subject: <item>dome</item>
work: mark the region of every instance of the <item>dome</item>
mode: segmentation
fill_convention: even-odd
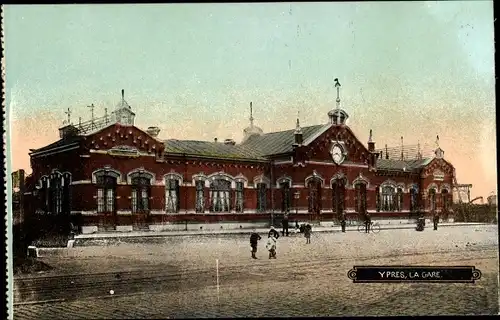
[[[245,138],[244,138],[245,140],[249,138],[250,136],[255,135],[261,135],[263,134],[263,130],[259,127],[254,125],[251,125],[243,130]]]
[[[335,110],[331,110],[328,112],[328,116],[330,120],[330,123],[333,124],[345,125],[347,120],[349,117],[347,113],[344,110],[340,109],[333,109]]]

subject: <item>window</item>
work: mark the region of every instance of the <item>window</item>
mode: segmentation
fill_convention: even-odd
[[[201,180],[197,180],[195,186],[196,184],[196,212],[198,213],[202,213],[204,212],[205,204],[205,200],[204,189],[205,181]]]
[[[357,183],[355,186],[355,199],[356,211],[361,214],[364,214],[366,211],[366,199],[367,195],[366,184],[364,183]]]
[[[236,191],[235,208],[236,212],[238,212],[240,213],[244,211],[244,183],[240,181],[236,182]]]
[[[381,199],[380,188],[378,187],[375,188],[376,202],[376,211],[379,212],[381,211]]]
[[[342,214],[344,210],[345,187],[346,182],[345,179],[336,179],[332,184],[332,207],[334,212],[338,214]]]
[[[211,212],[230,212],[230,202],[231,204],[230,198],[231,182],[221,179],[215,179],[210,185]]]
[[[442,197],[442,211],[444,212],[448,212],[449,208],[449,194],[448,190],[444,189],[441,193]]]
[[[180,187],[179,180],[177,179],[171,179],[171,178],[166,180],[166,191],[165,189],[166,195],[166,212],[169,213],[178,213],[180,208]]]
[[[395,192],[394,191],[394,187],[390,186],[385,186],[383,187],[382,188],[382,199],[381,207],[382,211],[394,211],[396,202]]]
[[[403,209],[403,190],[402,188],[398,188],[397,190],[396,203],[396,210],[398,211],[402,211]]]
[[[309,195],[308,198],[309,201],[308,210],[311,213],[320,213],[321,207],[321,194],[320,196],[321,188],[320,181],[317,179],[313,179],[309,181],[308,186]]]
[[[69,174],[65,173],[64,176],[63,180],[62,195],[62,209],[64,213],[70,213],[71,209],[70,187],[71,179]]]
[[[51,198],[50,211],[54,214],[60,214],[62,211],[62,201],[63,191],[61,178],[63,178],[59,176],[57,176],[52,179],[51,178],[50,188]]]
[[[431,211],[435,211],[436,209],[436,189],[430,189],[429,192],[429,197],[430,209]]]
[[[145,212],[149,212],[149,205],[150,183],[150,178],[142,176],[136,176],[131,179],[132,185],[132,212],[136,213]]]
[[[289,212],[291,207],[291,194],[290,183],[288,182],[281,182],[280,185],[282,197],[282,209],[281,207],[282,212]]]
[[[117,181],[116,177],[104,174],[97,177],[97,212],[101,213],[106,212],[113,212],[115,209],[115,201],[116,187]]]
[[[257,211],[260,212],[265,212],[267,208],[267,185],[264,183],[257,183]]]
[[[410,190],[410,211],[412,211],[413,212],[418,210],[418,190],[414,187],[413,186]]]

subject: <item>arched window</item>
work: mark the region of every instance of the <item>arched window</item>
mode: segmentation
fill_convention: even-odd
[[[430,189],[429,190],[429,199],[430,209],[431,211],[435,211],[436,209],[436,189],[432,188]]]
[[[376,187],[375,189],[376,203],[376,211],[379,212],[381,211],[381,202],[380,187]]]
[[[450,205],[449,193],[447,189],[443,189],[441,192],[442,200],[442,211],[444,212],[448,212]]]
[[[68,214],[70,214],[71,208],[71,196],[70,189],[71,179],[71,175],[68,171],[63,174],[62,185],[62,209],[63,213]]]
[[[418,210],[418,191],[415,187],[411,187],[410,190],[410,211],[413,212]]]
[[[180,180],[177,178],[170,177],[165,180],[165,188],[166,210],[167,213],[178,213],[180,209]]]
[[[257,211],[260,212],[265,212],[267,209],[267,184],[265,183],[257,183],[256,188],[257,186]]]
[[[97,213],[107,213],[114,212],[115,210],[116,192],[117,178],[115,175],[109,174],[105,172],[101,172],[100,174],[96,175],[97,193]]]
[[[196,192],[196,213],[203,213],[205,209],[205,192],[204,194],[205,181],[203,180],[198,180],[195,182]]]
[[[242,181],[237,181],[236,184],[236,190],[235,197],[236,195],[235,202],[235,211],[239,213],[244,212],[244,182]]]
[[[401,188],[397,188],[396,199],[396,210],[398,211],[402,211],[403,209],[403,189]]]
[[[320,213],[321,207],[321,181],[318,179],[312,178],[314,179],[310,179],[307,185],[308,189],[308,212],[313,213]]]
[[[366,211],[366,199],[367,197],[366,192],[367,192],[365,183],[356,183],[355,186],[355,205],[356,211],[360,214],[364,214]]]
[[[135,175],[131,178],[132,188],[132,213],[145,213],[149,212],[149,199],[150,195],[151,179],[149,175],[144,175],[139,173]]]
[[[211,212],[230,212],[230,207],[231,200],[230,198],[231,182],[223,179],[216,179],[211,182],[210,187]]]
[[[344,212],[345,208],[345,186],[346,182],[345,178],[337,178],[339,179],[335,179],[332,183],[332,204],[333,212],[338,213],[336,214],[341,214]]]
[[[291,207],[291,195],[290,182],[288,181],[284,181],[280,183],[281,195],[282,198],[281,209],[282,212],[289,212]]]
[[[396,202],[395,191],[394,187],[392,186],[383,186],[382,189],[382,202],[381,206],[382,211],[394,211]]]
[[[50,211],[54,214],[61,214],[62,210],[62,205],[63,191],[62,180],[60,175],[56,175],[51,179],[50,188],[50,195],[51,193],[50,202],[51,200],[50,207]]]

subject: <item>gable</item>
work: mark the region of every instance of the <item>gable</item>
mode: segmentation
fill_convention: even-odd
[[[437,158],[435,158],[429,162],[424,168],[423,170],[423,174],[425,177],[430,176],[434,176],[434,179],[438,181],[443,179],[444,181],[445,177],[449,177],[453,175],[454,169],[454,168],[450,163],[443,159]]]
[[[365,145],[359,141],[350,128],[346,126],[330,126],[315,138],[310,141],[305,141],[308,149],[307,154],[310,159],[333,161],[330,152],[334,142],[340,142],[345,149],[346,155],[345,162],[367,164],[370,158],[370,153]]]
[[[87,149],[102,150],[109,150],[118,154],[123,153],[131,153],[136,152],[149,153],[162,152],[164,146],[161,141],[151,136],[144,131],[134,126],[125,126],[118,123],[114,124],[88,135],[83,138]]]

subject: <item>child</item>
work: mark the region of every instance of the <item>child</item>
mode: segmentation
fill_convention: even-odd
[[[310,225],[311,224],[307,224],[304,229],[304,233],[306,240],[306,244],[310,244],[311,243],[310,240],[312,228]]]
[[[272,234],[268,239],[266,246],[266,247],[269,252],[269,259],[276,259],[276,239]]]
[[[253,231],[250,237],[250,243],[252,250],[251,249],[252,257],[253,259],[257,259],[256,255],[257,249],[258,240],[261,240],[261,237],[257,234],[255,229],[253,229]]]

